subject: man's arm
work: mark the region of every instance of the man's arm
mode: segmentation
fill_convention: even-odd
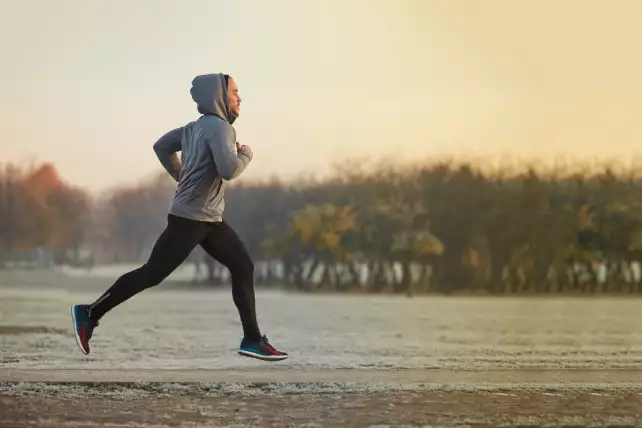
[[[178,182],[181,168],[181,163],[178,157],[177,152],[181,151],[182,127],[170,131],[161,137],[153,146],[155,152],[161,164],[174,179]]]
[[[245,169],[252,159],[253,154],[250,148],[246,146],[237,152],[236,133],[234,129],[230,126],[225,126],[219,135],[214,135],[207,139],[210,148],[219,174],[222,178],[229,181],[239,176]]]

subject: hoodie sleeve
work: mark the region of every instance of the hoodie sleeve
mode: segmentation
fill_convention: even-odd
[[[178,182],[181,168],[181,163],[176,153],[181,151],[182,145],[182,134],[183,128],[181,127],[170,131],[157,140],[153,147],[156,154],[161,164],[174,179]]]
[[[236,143],[236,133],[233,127],[227,124],[217,129],[216,135],[210,135],[207,141],[219,174],[222,178],[229,181],[239,176],[245,169],[252,159],[252,152],[237,152]]]

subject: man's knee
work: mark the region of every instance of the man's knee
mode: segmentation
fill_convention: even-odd
[[[234,265],[230,267],[230,271],[231,275],[235,276],[244,277],[253,277],[255,268],[253,260],[249,257],[244,257],[235,261]]]
[[[252,259],[248,257],[242,259],[240,265],[240,269],[244,272],[250,275],[254,274],[255,267],[254,263]]]

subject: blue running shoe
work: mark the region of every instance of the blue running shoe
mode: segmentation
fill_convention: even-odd
[[[90,305],[73,305],[71,308],[71,312],[74,330],[75,339],[82,352],[86,355],[90,353],[89,342],[93,333],[94,328],[99,325],[97,321],[90,319],[89,314]]]
[[[260,340],[249,340],[244,338],[241,343],[238,353],[243,356],[254,358],[266,361],[280,361],[288,358],[288,354],[277,350],[270,344],[265,334]]]

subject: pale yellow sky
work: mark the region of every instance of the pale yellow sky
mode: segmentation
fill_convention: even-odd
[[[302,173],[328,171],[329,164],[351,157],[379,158],[387,154],[392,162],[429,158],[445,154],[551,156],[561,153],[579,157],[596,156],[625,159],[639,153],[641,137],[642,61],[638,48],[642,38],[642,1],[630,0],[228,0],[133,0],[0,0],[0,129],[3,161],[54,161],[68,180],[98,190],[144,178],[161,169],[150,147],[165,131],[198,118],[189,94],[190,82],[197,73],[228,72],[236,78],[243,98],[242,115],[235,124],[240,142],[253,146],[256,157],[244,176],[258,178],[276,173],[287,178]]]

